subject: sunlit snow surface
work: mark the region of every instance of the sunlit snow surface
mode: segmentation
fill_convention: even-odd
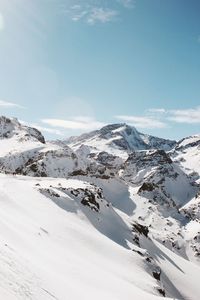
[[[155,289],[157,282],[146,270],[146,266],[142,257],[131,250],[131,244],[127,247],[119,243],[123,234],[130,235],[129,228],[122,219],[122,214],[126,220],[127,213],[118,214],[111,208],[106,212],[102,209],[99,214],[93,211],[88,212],[82,205],[70,197],[66,197],[65,204],[62,208],[49,198],[40,193],[38,189],[52,186],[59,192],[60,185],[65,188],[91,188],[88,183],[76,180],[55,179],[51,178],[45,179],[40,179],[0,175],[0,230],[1,234],[0,239],[1,246],[0,251],[0,291],[5,299],[93,299],[158,299],[157,293]],[[200,268],[192,263],[185,260],[153,240],[144,239],[143,246],[149,250],[163,270],[163,279],[166,283],[169,295],[181,299],[192,299],[197,300],[200,294],[199,276]],[[95,226],[90,222],[92,218],[101,224]],[[109,235],[109,231],[116,236],[115,241]],[[112,223],[118,224],[117,228],[112,228]],[[108,223],[104,223],[106,217]],[[133,202],[132,206],[138,204]],[[112,194],[110,198],[112,202]],[[108,187],[107,196],[109,192]]]
[[[1,170],[0,181],[0,299],[5,300],[25,299],[40,300],[91,300],[95,299],[116,300],[154,300],[163,298],[161,293],[165,293],[167,299],[200,300],[199,276],[200,272],[199,246],[200,240],[200,200],[198,183],[200,174],[199,159],[199,136],[189,137],[177,143],[144,135],[125,125],[110,125],[98,131],[70,140],[70,144],[63,141],[43,143],[40,134],[32,129],[21,126],[17,120],[1,119],[0,130],[0,166]],[[144,227],[142,233],[137,231],[137,223]],[[148,236],[143,232],[148,226]],[[69,175],[78,170],[78,175]],[[170,151],[169,155],[162,150]],[[11,174],[26,174],[27,176]],[[109,163],[105,168],[104,162]]]

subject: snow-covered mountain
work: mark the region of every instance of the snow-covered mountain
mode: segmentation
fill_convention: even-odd
[[[43,143],[44,144],[45,144],[45,140],[43,136],[37,129],[29,127],[26,126],[21,124],[16,118],[8,118],[4,116],[1,116],[0,119],[0,139],[2,139],[7,138],[5,139],[15,138],[17,141],[22,142],[31,140]]]
[[[46,142],[42,134],[37,129],[24,126],[16,119],[9,119],[5,117],[0,117],[0,170],[5,173],[14,173],[33,176],[40,176],[44,177],[48,176],[57,177],[65,177],[70,173],[80,170],[85,171],[90,163],[83,159],[70,148],[66,145]]]
[[[104,300],[161,299],[199,300],[200,296],[199,276],[200,272],[200,234],[199,137],[190,137],[178,142],[162,139],[140,133],[136,129],[125,124],[109,125],[99,130],[63,141],[47,142],[38,130],[24,126],[18,120],[0,117],[0,233],[0,298],[7,300],[21,299],[44,300],[79,300],[106,299]]]
[[[124,124],[114,124],[112,125],[108,125],[104,127],[99,130],[94,131],[88,134],[84,134],[78,137],[72,137],[65,141],[69,146],[75,150],[79,150],[82,145],[88,146],[84,150],[96,153],[103,152],[104,151],[114,155],[127,158],[127,154],[137,150],[158,149],[168,151],[172,149],[176,144],[177,142],[159,138],[141,133],[137,131],[134,127]]]
[[[196,136],[191,136],[183,139],[179,142],[178,142],[174,152],[174,156],[175,158],[184,169],[185,172],[196,177],[200,177],[200,135],[194,135]]]

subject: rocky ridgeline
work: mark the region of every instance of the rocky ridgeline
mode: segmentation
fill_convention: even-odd
[[[64,188],[60,186],[58,187],[54,187],[50,186],[49,188],[39,188],[39,191],[44,195],[50,198],[55,202],[59,203],[60,200],[60,202],[64,200],[64,198],[68,195],[78,201],[78,203],[91,209],[92,211],[99,212],[101,204],[103,203],[108,207],[110,206],[109,205],[103,198],[102,190],[99,188],[91,185],[85,188],[76,188],[78,189],[70,188]]]

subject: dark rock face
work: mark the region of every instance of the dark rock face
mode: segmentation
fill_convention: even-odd
[[[182,151],[187,149],[190,148],[198,146],[200,146],[200,136],[195,136],[193,137],[184,138],[178,142],[175,148],[176,151]],[[192,138],[195,138],[195,141],[192,141]],[[184,145],[181,143],[185,142],[185,145]],[[189,139],[191,138],[191,140]]]
[[[44,137],[39,130],[35,128],[31,128],[27,127],[28,132],[29,130],[30,135],[36,138],[37,140],[38,138],[38,141],[44,144],[45,144],[45,139]]]
[[[160,281],[161,271],[160,270],[158,271],[153,271],[153,276],[156,280]]]
[[[146,191],[149,192],[154,191],[157,186],[153,183],[144,182],[138,191],[138,195],[139,194]]]
[[[74,172],[69,173],[69,176],[86,176],[87,174],[88,173],[80,169],[76,170],[72,171]]]
[[[158,292],[164,297],[165,297],[165,290],[161,288],[158,288]]]
[[[103,198],[102,190],[99,188],[95,186],[91,187],[91,189],[89,188],[76,188],[78,189],[70,188],[64,188],[60,185],[59,187],[57,186],[54,187],[50,185],[49,188],[41,188],[41,187],[37,185],[39,191],[44,195],[57,202],[56,198],[57,199],[60,198],[60,199],[64,197],[59,195],[60,191],[66,195],[72,196],[82,205],[87,207],[91,210],[95,212],[99,212],[100,210],[100,203],[104,201]],[[110,205],[106,202],[107,208]]]
[[[100,137],[104,138],[114,130],[118,129],[126,125],[127,124],[121,123],[119,124],[110,124],[103,127],[99,130]]]
[[[132,226],[133,226],[133,230],[137,231],[138,233],[144,235],[146,237],[148,237],[149,230],[148,227],[138,223],[133,223]]]
[[[98,202],[97,202],[94,194],[88,191],[85,191],[86,196],[81,200],[81,202],[82,204],[87,206],[96,211],[97,212],[98,212],[100,207]]]
[[[131,153],[125,163],[126,166],[133,164],[139,169],[151,166],[151,167],[168,164],[172,164],[172,161],[169,155],[163,150],[155,150],[157,151],[153,151],[145,152],[146,151],[140,152],[135,152]]]
[[[94,188],[94,191],[92,191],[86,188],[87,189],[78,188],[80,189],[69,189],[69,192],[74,196],[80,198],[81,202],[82,205],[87,206],[92,210],[98,212],[99,212],[100,206],[99,201],[103,198],[102,191],[100,188]]]

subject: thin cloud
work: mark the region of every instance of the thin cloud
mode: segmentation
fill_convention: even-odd
[[[73,21],[78,21],[84,18],[86,17],[84,16],[87,16],[89,12],[87,8],[83,8],[82,6],[77,4],[78,5],[74,5],[70,7],[67,11],[68,13],[69,11],[70,16]]]
[[[69,16],[72,21],[77,22],[82,20],[83,21],[91,25],[93,25],[97,23],[106,23],[111,22],[117,19],[117,18],[120,14],[122,8],[128,9],[136,7],[135,6],[135,1],[133,0],[112,0],[108,2],[107,1],[99,0],[94,1],[90,0],[85,1],[77,0],[74,5],[69,6],[69,4],[63,3],[62,8],[62,12]]]
[[[16,108],[23,108],[24,110],[25,107],[20,105],[16,103],[4,101],[5,100],[0,100],[0,107],[9,108],[15,107]]]
[[[147,110],[147,112],[155,114],[153,113],[158,114],[160,114],[158,113],[163,114],[167,112],[166,109],[162,108],[151,108]]]
[[[98,129],[104,126],[105,124],[102,122],[97,121],[91,118],[85,117],[76,117],[74,118],[69,120],[57,119],[42,119],[41,122],[50,126],[55,127],[59,127],[64,129],[79,130],[91,130]]]
[[[195,124],[200,124],[200,106],[196,108],[185,109],[179,110],[171,110],[169,111],[169,115],[168,120],[173,121],[177,123]]]
[[[97,22],[106,23],[111,21],[115,19],[115,17],[120,13],[115,10],[109,9],[105,9],[101,7],[101,8],[96,7],[91,10],[90,14],[88,14],[87,19],[87,23],[92,24],[92,25],[96,23]]]
[[[117,2],[121,4],[126,8],[134,8],[136,3],[136,1],[134,0],[117,0]]]
[[[64,136],[64,133],[61,131],[60,130],[46,127],[44,127],[36,123],[32,123],[26,122],[22,120],[20,120],[20,123],[26,126],[38,129],[40,131],[43,133],[43,132],[53,134],[60,136]]]
[[[64,136],[64,133],[61,131],[57,129],[54,129],[41,126],[37,124],[31,124],[31,127],[33,127],[39,130],[39,131],[48,133],[53,134],[60,136]]]
[[[98,22],[101,23],[105,23],[113,21],[118,14],[118,11],[108,8],[92,6],[88,5],[73,5],[69,10],[68,8],[68,13],[69,13],[72,20],[76,22],[82,20],[86,22],[91,25],[93,25]]]
[[[146,110],[147,114],[149,114],[151,118],[155,117],[156,118],[159,120],[167,122],[171,122],[187,124],[200,124],[200,106],[197,106],[199,107],[184,109],[176,109],[172,110],[172,109],[167,110],[163,108],[153,108]]]
[[[120,115],[115,117],[116,118],[119,120],[127,123],[138,128],[147,128],[151,129],[162,128],[166,128],[167,126],[168,125],[164,122],[154,118],[146,116],[134,116]]]

